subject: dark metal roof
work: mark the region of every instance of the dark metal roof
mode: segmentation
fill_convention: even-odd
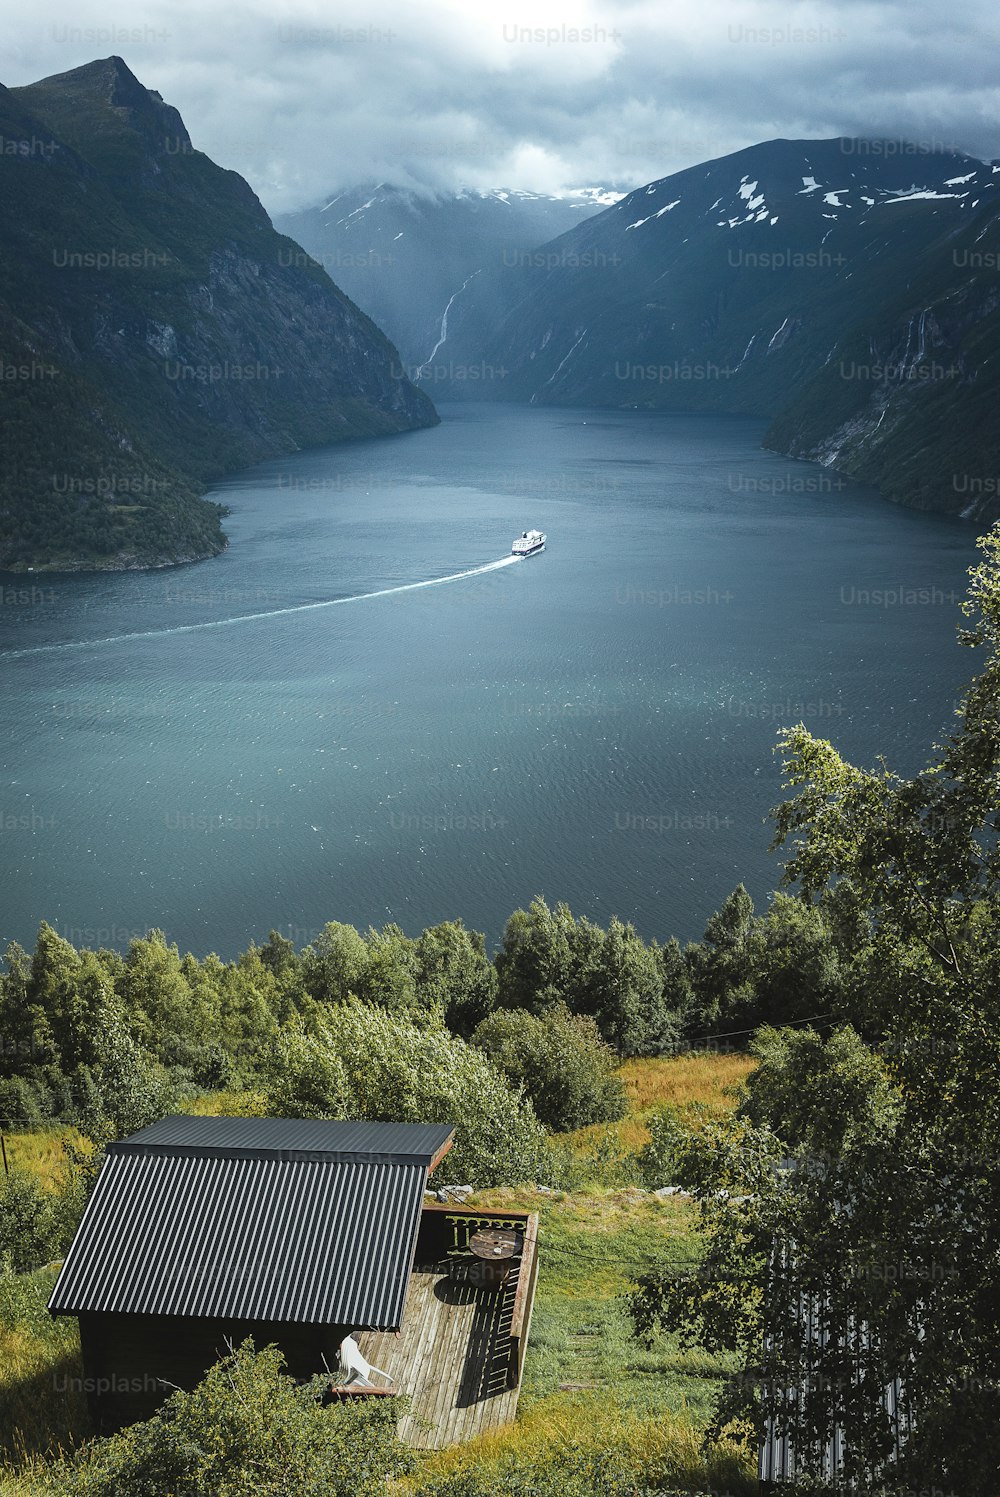
[[[169,1152],[176,1155],[182,1152],[244,1154],[254,1157],[312,1157],[425,1159],[429,1169],[455,1134],[452,1125],[272,1118],[237,1118],[178,1115],[162,1119],[110,1146],[108,1153]]]
[[[323,1324],[394,1330],[400,1325],[411,1271],[428,1168],[450,1142],[452,1128],[437,1126],[248,1119],[170,1118],[112,1146],[48,1304],[53,1313],[105,1312]]]

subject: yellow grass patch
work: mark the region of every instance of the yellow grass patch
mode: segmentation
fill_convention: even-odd
[[[639,1475],[668,1475],[679,1485],[701,1488],[726,1480],[725,1491],[749,1490],[748,1459],[727,1444],[718,1445],[707,1460],[701,1448],[702,1433],[687,1416],[671,1411],[645,1416],[607,1395],[556,1394],[536,1404],[514,1424],[487,1433],[472,1442],[433,1453],[421,1462],[417,1479],[441,1478],[476,1469],[483,1481],[510,1459],[541,1470],[554,1464],[561,1451],[595,1455],[616,1452],[623,1466]]]
[[[4,1147],[9,1168],[31,1172],[45,1189],[56,1190],[64,1183],[65,1145],[71,1145],[87,1151],[92,1146],[75,1128],[67,1126],[54,1126],[48,1129],[24,1133],[4,1133]]]
[[[628,1093],[630,1110],[641,1114],[665,1105],[684,1106],[699,1102],[719,1114],[733,1109],[736,1101],[735,1092],[757,1064],[753,1058],[739,1053],[724,1054],[699,1052],[694,1054],[660,1059],[639,1059],[625,1062],[619,1073]]]
[[[266,1100],[263,1094],[245,1091],[228,1090],[215,1092],[198,1097],[189,1102],[183,1110],[197,1116],[229,1117],[258,1116],[264,1115]]]
[[[623,1150],[636,1153],[650,1140],[646,1119],[655,1110],[668,1105],[684,1109],[699,1103],[717,1117],[735,1108],[739,1088],[756,1065],[752,1057],[737,1053],[724,1054],[701,1052],[677,1057],[630,1060],[621,1066],[618,1073],[625,1086],[629,1108],[627,1116],[617,1123],[592,1125],[569,1135],[573,1146],[585,1154],[601,1140],[612,1136]]]

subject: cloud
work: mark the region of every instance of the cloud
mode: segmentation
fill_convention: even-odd
[[[337,189],[381,179],[440,188],[514,186],[546,191],[599,182],[626,188],[774,136],[879,135],[958,147],[985,158],[1000,156],[1000,95],[995,72],[997,28],[992,0],[969,0],[946,13],[932,0],[838,0],[824,5],[773,0],[701,0],[695,8],[668,0],[511,0],[510,8],[483,9],[478,0],[431,0],[422,7],[384,0],[278,0],[236,5],[188,0],[141,0],[117,10],[94,0],[56,0],[41,23],[24,6],[8,17],[7,85],[26,83],[116,52],[144,83],[180,109],[196,146],[246,176],[272,213],[305,206]]]

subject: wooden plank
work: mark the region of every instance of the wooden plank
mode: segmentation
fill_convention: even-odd
[[[401,1334],[369,1332],[358,1337],[362,1352],[369,1361],[390,1373],[398,1390],[411,1399],[411,1412],[400,1420],[400,1437],[417,1448],[439,1448],[514,1420],[519,1389],[510,1385],[508,1373],[513,1355],[511,1329],[517,1306],[525,1320],[530,1314],[530,1286],[522,1289],[523,1260],[516,1279],[498,1293],[450,1280],[441,1267],[416,1269],[411,1279]]]
[[[537,1241],[538,1225],[538,1214],[533,1212],[525,1237],[525,1248],[512,1321],[512,1361],[511,1372],[513,1385],[518,1392],[522,1383],[524,1361],[529,1337],[538,1276],[539,1258]]]
[[[517,1290],[512,1315],[511,1334],[516,1337],[520,1336],[528,1307],[525,1302],[529,1295],[532,1276],[531,1272],[537,1253],[537,1239],[539,1218],[537,1213],[531,1213],[525,1226],[521,1269],[518,1276]]]

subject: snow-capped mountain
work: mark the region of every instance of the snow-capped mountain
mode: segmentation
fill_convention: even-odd
[[[979,405],[957,398],[962,382],[983,392],[1000,364],[986,360],[1000,296],[999,257],[975,248],[1000,212],[1000,168],[955,151],[921,149],[892,141],[839,139],[826,141],[771,141],[650,183],[513,265],[474,278],[452,302],[445,339],[435,353],[434,392],[440,398],[510,399],[555,404],[730,412],[776,417],[774,444],[876,479],[894,497],[932,507],[986,513],[993,499],[971,510],[946,468],[924,483],[934,464],[908,465],[905,485],[893,479],[894,460],[876,464],[873,453],[902,422],[919,454],[934,423],[930,412],[946,403],[960,450],[984,452],[982,434],[968,432],[961,413]],[[822,374],[825,395],[810,405],[807,393]],[[783,427],[781,418],[795,403],[801,419]],[[844,430],[835,440],[832,422],[835,411]],[[471,367],[482,371],[476,380],[461,377]]]
[[[621,195],[602,188],[584,188],[561,197],[507,189],[434,194],[386,184],[335,193],[326,204],[274,220],[279,230],[296,240],[395,342],[405,363],[412,367],[426,360],[440,340],[449,301],[474,274],[518,264],[518,257],[619,200]]]

